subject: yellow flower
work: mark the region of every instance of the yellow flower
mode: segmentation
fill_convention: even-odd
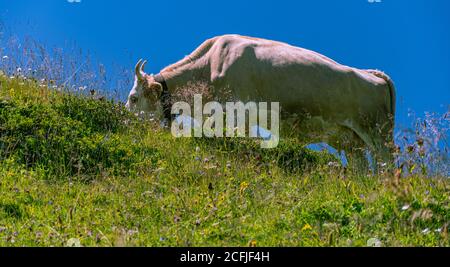
[[[225,194],[221,194],[219,198],[218,199],[217,206],[219,206],[224,202],[226,198]]]
[[[257,245],[257,241],[255,240],[251,240],[249,243],[249,247],[256,247]]]
[[[306,223],[302,229],[302,231],[312,230],[312,226],[307,223],[307,225]]]
[[[244,183],[243,181],[240,185],[240,192],[241,194],[248,188],[249,184],[250,183],[248,183],[244,181]]]

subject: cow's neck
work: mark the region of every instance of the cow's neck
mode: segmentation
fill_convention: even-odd
[[[154,80],[162,85],[163,90],[162,91],[160,97],[161,104],[163,110],[164,118],[170,122],[173,118],[171,112],[172,102],[172,95],[170,91],[169,90],[165,77],[160,74],[158,74],[153,76]]]
[[[208,66],[201,61],[194,62],[188,57],[181,61],[177,63],[162,70],[160,73],[164,78],[168,86],[169,91],[172,92],[176,91],[179,88],[184,86],[190,82],[208,79]]]
[[[201,63],[193,61],[188,57],[183,60],[175,64],[164,69],[158,74],[154,76],[155,80],[160,83],[163,87],[163,91],[161,97],[161,101],[165,119],[171,121],[173,118],[171,114],[172,96],[176,94],[177,89],[184,86],[190,82],[198,80],[203,80],[207,77],[203,77],[205,73],[205,66]]]

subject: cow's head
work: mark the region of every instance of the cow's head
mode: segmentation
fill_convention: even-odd
[[[162,85],[154,80],[153,76],[149,75],[144,72],[144,68],[147,61],[143,61],[142,59],[138,61],[135,67],[135,78],[134,85],[129,95],[128,100],[126,104],[126,108],[131,111],[136,112],[152,112],[158,110],[159,99],[161,95],[162,91]]]

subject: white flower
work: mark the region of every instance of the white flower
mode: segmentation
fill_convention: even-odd
[[[330,167],[339,167],[339,163],[335,162],[329,162],[328,165]]]
[[[430,229],[428,228],[425,229],[421,232],[424,234],[428,234],[430,231]]]
[[[73,238],[69,239],[66,243],[66,247],[81,247],[81,243],[79,239],[75,238]]]
[[[409,209],[410,207],[410,205],[405,205],[400,209],[403,211],[405,211]]]
[[[3,60],[5,60],[9,59],[9,57],[5,55],[5,56],[2,57]]]
[[[381,241],[379,239],[375,238],[370,238],[367,242],[367,246],[370,247],[381,247],[382,245]]]

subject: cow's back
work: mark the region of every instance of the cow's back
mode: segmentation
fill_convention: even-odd
[[[360,106],[365,105],[365,110],[384,109],[380,105],[388,95],[387,85],[386,81],[366,71],[353,68],[340,64],[327,57],[313,51],[289,45],[285,43],[237,35],[227,35],[216,38],[209,52],[211,68],[211,81],[225,85],[232,89],[237,98],[243,101],[256,101],[279,102],[284,109],[296,111],[300,108],[311,114],[326,114],[330,116],[339,116],[339,112],[343,117],[364,111]]]

